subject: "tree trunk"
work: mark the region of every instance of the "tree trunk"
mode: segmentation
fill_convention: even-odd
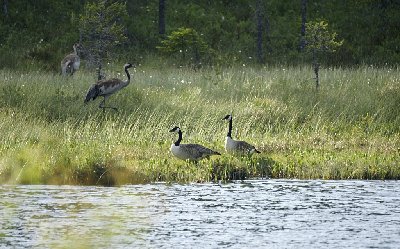
[[[3,13],[6,18],[8,17],[8,0],[3,0]]]
[[[159,34],[163,36],[165,35],[165,0],[159,0]]]
[[[268,16],[266,14],[265,21],[265,29],[266,45],[267,51],[271,53],[272,51],[271,41],[270,28],[270,24]]]
[[[263,45],[262,38],[262,33],[263,29],[262,22],[261,3],[261,0],[257,0],[256,7],[257,26],[257,58],[259,63],[264,63],[263,54],[262,43]]]
[[[379,15],[380,19],[379,30],[379,39],[380,43],[383,43],[384,39],[385,41],[388,34],[388,24],[387,11],[389,7],[390,3],[391,4],[389,0],[380,0],[378,4],[379,8]]]
[[[79,44],[82,44],[82,31],[83,30],[79,29]]]
[[[307,0],[301,0],[301,17],[302,15],[301,24],[301,36],[300,47],[300,51],[303,51],[306,45],[305,37],[306,31],[306,24],[307,18],[306,20],[307,8]]]
[[[97,68],[96,69],[97,73],[96,71],[97,75],[97,80],[99,80],[97,81],[102,80],[102,74],[101,70],[102,68],[101,63],[99,63]]]
[[[316,85],[316,89],[318,92],[319,88],[319,70],[320,66],[318,61],[317,54],[316,50],[314,48],[313,53],[313,67],[315,75]]]

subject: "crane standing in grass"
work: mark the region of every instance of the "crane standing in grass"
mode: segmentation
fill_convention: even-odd
[[[128,69],[132,67],[132,64],[128,63],[124,65],[124,69],[126,73],[127,77],[127,80],[115,79],[116,78],[105,80],[100,80],[91,86],[88,91],[85,98],[84,103],[86,103],[91,100],[95,100],[98,96],[103,96],[103,100],[99,103],[99,108],[103,108],[104,112],[106,107],[107,108],[113,109],[117,111],[117,108],[109,106],[105,106],[105,102],[108,97],[116,92],[129,85],[130,81],[130,75]]]
[[[73,73],[78,70],[80,66],[80,58],[78,54],[78,51],[84,48],[78,43],[77,43],[73,45],[74,52],[65,56],[63,60],[61,62],[61,72],[63,76],[66,76],[67,74],[71,75],[75,74]]]

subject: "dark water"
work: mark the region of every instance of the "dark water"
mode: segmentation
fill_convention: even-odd
[[[394,181],[305,181],[283,180],[265,180],[230,183],[224,185],[212,184],[168,185],[162,184],[136,185],[111,188],[107,187],[54,186],[0,186],[0,248],[400,248],[400,182]]]

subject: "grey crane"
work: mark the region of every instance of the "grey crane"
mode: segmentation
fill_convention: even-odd
[[[100,80],[98,81],[90,87],[87,93],[85,98],[84,103],[86,103],[91,100],[95,100],[98,96],[102,96],[103,98],[99,105],[99,108],[103,108],[103,112],[106,108],[117,110],[117,108],[109,106],[105,106],[105,102],[107,98],[116,92],[120,90],[129,85],[130,81],[130,74],[128,70],[130,68],[133,66],[131,63],[128,63],[124,65],[124,69],[126,73],[127,76],[127,80],[116,79],[116,78],[105,80]]]
[[[63,76],[70,75],[72,75],[79,69],[80,65],[80,58],[77,52],[84,48],[79,43],[75,43],[73,46],[73,48],[74,52],[65,56],[63,60],[61,62],[61,72]]]

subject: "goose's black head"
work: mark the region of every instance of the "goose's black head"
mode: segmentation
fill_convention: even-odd
[[[222,120],[227,120],[228,121],[232,120],[232,115],[230,114],[226,115]]]
[[[130,63],[128,63],[124,65],[124,68],[127,69],[132,67],[134,66]]]
[[[176,126],[169,131],[170,132],[174,132],[179,133],[177,132],[181,131],[179,127]]]

